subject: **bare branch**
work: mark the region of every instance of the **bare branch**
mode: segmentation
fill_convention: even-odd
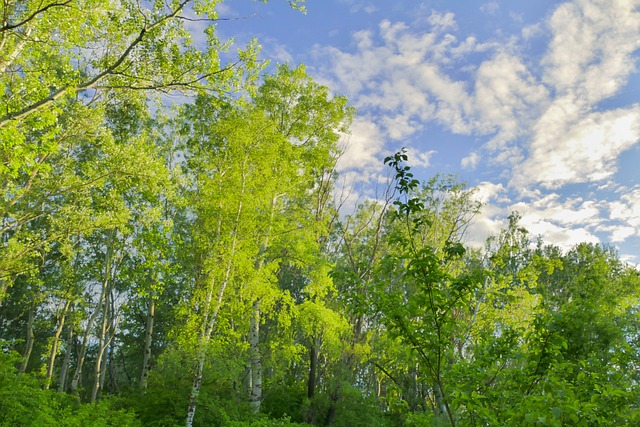
[[[180,15],[175,18],[178,19],[190,22],[209,22],[213,23],[223,21],[236,21],[247,20],[256,15],[252,15],[248,17],[232,18],[191,18],[184,16]]]

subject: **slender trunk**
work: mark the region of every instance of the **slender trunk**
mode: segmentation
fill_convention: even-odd
[[[25,349],[24,358],[19,370],[19,375],[25,372],[27,368],[35,339],[33,328],[33,326],[35,315],[35,307],[36,306],[32,305],[29,310],[28,314],[27,335],[26,345]]]
[[[2,307],[6,293],[8,286],[7,280],[0,278],[0,307]]]
[[[103,322],[103,328],[101,332],[100,342],[101,344],[98,350],[98,360],[96,363],[96,376],[93,390],[91,400],[92,403],[99,399],[104,386],[108,362],[108,357],[109,349],[114,338],[120,321],[120,316],[115,317],[115,306],[113,302],[114,298],[113,295],[105,301],[105,317],[108,322]]]
[[[337,403],[340,396],[338,386],[333,391],[330,396],[329,403],[329,407],[327,411],[327,415],[326,416],[324,426],[328,426],[332,425],[335,421],[337,414]]]
[[[59,323],[54,335],[50,353],[49,358],[47,370],[47,375],[44,386],[44,389],[48,389],[50,387],[52,380],[55,361],[57,355],[60,338],[60,336],[63,330],[67,312],[70,305],[70,300],[67,300],[63,308],[62,307]]]
[[[28,26],[22,35],[21,39],[16,44],[13,49],[4,59],[0,59],[0,74],[5,73],[6,69],[11,66],[18,57],[21,54],[32,31],[32,27]],[[2,44],[0,51],[4,46],[6,40],[3,33]]]
[[[118,379],[116,374],[115,365],[113,361],[115,352],[115,342],[116,341],[112,340],[109,346],[108,360],[109,374],[109,385],[110,385],[109,389],[110,393],[114,394],[119,393],[119,387],[117,379]],[[115,329],[114,332],[115,335]]]
[[[433,388],[435,401],[435,405],[436,415],[443,417],[447,416],[452,427],[455,427],[455,420],[450,410],[447,402],[444,396],[443,386],[441,382],[437,382]]]
[[[259,349],[260,305],[260,301],[256,300],[253,304],[252,309],[252,315],[250,321],[250,334],[251,372],[251,393],[249,402],[253,413],[258,413],[260,410],[262,395],[262,372],[261,355]]]
[[[220,287],[215,304],[215,308],[208,317],[204,332],[201,337],[201,341],[199,346],[197,363],[190,396],[186,424],[187,427],[192,427],[197,405],[197,399],[200,392],[202,381],[206,356],[206,352],[222,303],[224,296],[225,290],[230,278],[232,266],[233,255],[235,255],[236,241],[235,237],[232,246],[232,254],[226,266],[225,275]]]
[[[244,194],[246,186],[246,173],[243,173],[238,206],[233,224],[231,248],[223,277],[213,310],[211,310],[211,301],[213,290],[213,283],[209,284],[208,294],[203,313],[203,319],[205,323],[199,345],[197,361],[195,369],[189,401],[186,422],[186,427],[192,427],[197,405],[197,401],[201,388],[207,348],[221,308],[226,288],[230,280],[233,263],[236,252],[238,240],[238,228],[243,207],[242,198]],[[220,227],[220,220],[217,226]],[[244,166],[246,167],[246,158]]]
[[[97,356],[94,373],[94,384],[93,384],[90,402],[93,403],[96,401],[102,380],[104,360],[104,354],[107,347],[105,344],[107,338],[109,311],[109,292],[107,292],[103,306],[102,325],[100,330],[98,351]]]
[[[308,399],[313,399],[315,394],[315,388],[317,367],[318,353],[315,343],[311,345],[309,350],[310,360],[310,366],[308,375],[307,390],[307,395]]]
[[[105,258],[105,265],[104,276],[100,296],[97,302],[95,310],[90,317],[83,335],[83,339],[80,351],[78,357],[76,369],[70,387],[72,393],[76,393],[79,382],[81,378],[83,366],[86,358],[89,336],[94,325],[100,313],[105,300],[111,278],[113,248],[112,241],[115,235],[115,230],[111,230],[109,234],[109,240],[107,243],[107,248]]]
[[[99,380],[96,397],[96,400],[100,400],[103,391],[106,378],[107,368],[109,364],[109,359],[108,355],[109,353],[110,345],[105,345],[102,354],[102,358],[100,368],[100,375]]]
[[[144,354],[140,386],[141,390],[146,390],[147,386],[148,374],[150,369],[151,351],[153,333],[155,310],[155,298],[151,295],[148,299],[145,333],[145,337]]]
[[[71,392],[75,393],[78,387],[82,374],[83,366],[86,358],[86,354],[88,346],[89,336],[99,313],[101,311],[98,306],[94,312],[91,316],[84,331],[82,342],[78,356],[76,368],[73,376],[70,388]],[[104,286],[101,295],[100,294],[99,305],[105,297],[104,292]]]
[[[58,388],[58,392],[63,393],[66,389],[66,382],[70,364],[72,343],[73,339],[73,327],[69,325],[68,330],[68,334],[66,342],[65,351],[65,357],[61,368]]]
[[[262,370],[261,355],[259,346],[260,336],[260,299],[259,297],[252,303],[252,310],[250,320],[250,330],[249,334],[250,348],[250,358],[251,388],[249,402],[252,412],[257,413],[260,411],[262,396]],[[260,273],[264,264],[265,255],[269,245],[270,235],[271,235],[277,199],[283,195],[277,195],[272,198],[269,221],[266,233],[255,262],[255,268],[258,274]]]
[[[90,332],[96,319],[95,312],[90,318],[86,328],[84,332],[82,342],[76,363],[76,368],[73,375],[70,387],[70,391],[73,393],[76,393],[82,374],[83,367],[86,357]],[[100,310],[96,309],[96,313]]]

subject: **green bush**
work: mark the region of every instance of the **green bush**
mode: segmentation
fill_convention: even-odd
[[[12,352],[0,352],[0,426],[15,427],[46,427],[50,426],[77,427],[91,426],[96,427],[133,427],[142,425],[137,420],[134,412],[116,408],[113,401],[108,399],[95,404],[80,404],[75,397],[51,390],[43,390],[37,379],[31,374],[18,374],[15,367],[20,361],[20,356]]]

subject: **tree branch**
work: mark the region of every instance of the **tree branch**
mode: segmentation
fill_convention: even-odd
[[[15,24],[9,24],[7,23],[0,28],[0,33],[17,28],[26,24],[36,18],[36,16],[46,11],[51,8],[60,6],[61,7],[66,6],[74,0],[67,0],[60,3],[51,3],[35,11],[30,15],[22,21]]]
[[[165,22],[177,16],[191,0],[184,0],[171,12],[161,17],[151,25],[143,27],[136,38],[132,41],[117,59],[107,68],[89,80],[76,86],[72,85],[68,85],[54,92],[47,97],[43,99],[14,112],[6,114],[0,118],[0,127],[4,126],[10,121],[15,120],[19,120],[38,110],[51,104],[72,90],[81,91],[93,88],[105,77],[113,73],[129,56],[134,49],[140,44],[147,34],[157,28]]]

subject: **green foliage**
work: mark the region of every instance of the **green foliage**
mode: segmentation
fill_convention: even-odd
[[[129,426],[133,427],[141,425],[133,412],[119,408],[116,401],[106,400],[96,404],[81,404],[71,396],[42,389],[35,377],[29,374],[18,375],[14,366],[19,360],[19,356],[11,352],[7,353],[3,351],[0,355],[0,426],[58,426],[79,427],[88,425],[103,426]]]
[[[277,66],[272,74],[261,75],[257,40],[238,51],[235,64],[222,64],[232,44],[217,37],[215,24],[204,29],[205,45],[195,44],[185,22],[194,18],[219,22],[217,0],[156,2],[85,0],[48,2],[7,0],[1,5],[0,50],[0,218],[0,426],[179,426],[192,414],[194,426],[440,426],[444,425],[611,426],[639,424],[640,273],[622,262],[612,247],[583,243],[567,251],[532,240],[513,212],[504,231],[489,239],[483,252],[464,247],[463,233],[481,207],[472,190],[450,175],[420,181],[412,173],[405,150],[384,159],[394,178],[383,199],[362,203],[352,215],[338,215],[332,198],[339,139],[348,131],[354,112],[345,99],[314,81],[303,67]],[[169,110],[162,95],[178,92],[183,96],[179,106]],[[304,12],[303,0],[289,5]]]

